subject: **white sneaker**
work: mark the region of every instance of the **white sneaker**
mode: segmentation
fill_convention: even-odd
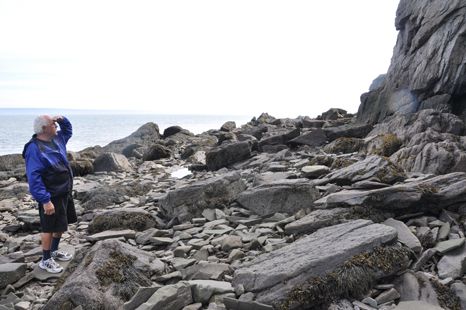
[[[39,262],[39,266],[41,269],[45,269],[47,272],[54,273],[59,273],[63,271],[63,269],[58,263],[57,264],[53,258],[51,258],[45,261],[41,260],[40,264]]]
[[[72,256],[72,255],[66,252],[60,251],[57,250],[57,251],[52,252],[51,255],[52,258],[55,259],[62,261],[67,261],[71,260]]]

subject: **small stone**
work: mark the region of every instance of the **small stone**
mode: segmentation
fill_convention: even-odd
[[[443,254],[447,253],[447,252],[459,247],[464,244],[465,240],[464,238],[462,239],[456,239],[440,242],[433,248],[436,250],[441,254]]]
[[[377,308],[377,301],[375,299],[368,297],[364,299],[361,302],[365,304],[367,304],[374,308]]]
[[[235,293],[237,297],[239,297],[246,292],[245,291],[243,284],[239,284],[233,289],[235,289]]]
[[[377,304],[382,304],[396,299],[400,298],[400,294],[393,288],[391,288],[391,289],[382,293],[377,297],[376,298]]]

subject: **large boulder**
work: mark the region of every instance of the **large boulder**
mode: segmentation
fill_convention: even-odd
[[[321,146],[327,143],[343,137],[348,138],[363,138],[373,129],[373,125],[357,125],[351,124],[332,128],[328,128],[322,129],[319,128],[303,134],[298,137],[291,140],[288,142],[292,145],[302,145],[317,146]]]
[[[206,164],[209,170],[214,171],[224,167],[228,167],[228,166],[237,162],[251,157],[251,144],[247,141],[242,142],[232,143],[225,143],[220,146],[212,148],[206,152]]]
[[[133,133],[129,136],[118,140],[113,141],[107,145],[101,148],[94,148],[94,150],[100,153],[105,152],[111,152],[115,153],[122,154],[123,150],[129,146],[135,144],[147,147],[157,142],[161,137],[158,125],[152,122],[148,122],[140,127]]]
[[[196,217],[200,217],[204,209],[209,208],[223,208],[229,206],[231,200],[235,199],[237,195],[247,188],[239,173],[235,172],[230,172],[220,176],[179,188],[169,192],[165,197],[159,199],[159,206],[164,213],[170,218],[179,217],[182,221],[189,220]]]
[[[466,137],[461,137],[448,133],[440,133],[429,128],[425,132],[419,133],[414,136],[405,147],[390,156],[390,160],[398,164],[407,172],[421,172],[426,174],[431,173],[439,175],[454,172],[466,172],[466,155],[464,146],[466,142]]]
[[[187,281],[181,281],[176,284],[165,286],[159,289],[144,303],[140,305],[137,309],[140,310],[180,310],[189,305],[193,303],[193,298],[191,286]]]
[[[444,113],[430,109],[427,109],[417,113],[404,116],[403,115],[399,115],[391,119],[390,121],[375,125],[373,129],[367,136],[385,135],[389,132],[395,134],[398,138],[404,142],[405,140],[409,142],[415,135],[431,130],[440,133],[449,133],[455,135],[463,135],[465,128],[463,121],[453,114],[449,113]]]
[[[152,286],[151,276],[161,274],[165,268],[164,263],[155,257],[153,253],[141,250],[116,240],[105,240],[96,243],[88,252],[86,256],[70,277],[68,277],[61,287],[49,300],[43,309],[48,310],[73,309],[79,305],[84,309],[100,309],[105,310],[122,309],[124,302],[131,299],[140,287]]]
[[[89,233],[93,234],[109,230],[118,230],[129,229],[139,231],[143,231],[154,227],[157,222],[156,218],[150,212],[136,208],[116,208],[118,209],[107,210],[97,213],[94,217],[88,228]]]
[[[327,153],[333,154],[344,153],[344,154],[348,153],[359,152],[364,146],[364,141],[363,139],[355,138],[349,138],[341,137],[326,145],[322,148],[323,151]]]
[[[163,158],[170,158],[172,154],[171,150],[159,144],[155,144],[149,148],[145,151],[142,158],[144,161],[148,161],[157,160]]]
[[[24,263],[6,263],[0,265],[0,289],[1,289],[5,288],[8,284],[12,284],[18,281],[18,280],[26,275],[27,267],[28,266]]]
[[[91,210],[103,208],[115,204],[119,204],[125,201],[127,199],[123,196],[135,197],[138,196],[142,196],[148,193],[152,188],[152,187],[149,183],[143,184],[136,182],[132,182],[124,185],[119,184],[115,184],[110,186],[101,186],[87,191],[82,199],[81,203],[85,210]]]
[[[309,279],[316,277],[323,277],[328,273],[333,272],[353,256],[374,250],[374,246],[381,246],[395,241],[397,236],[396,230],[390,227],[365,220],[357,220],[321,229],[310,235],[304,237],[289,245],[261,256],[249,262],[242,264],[235,272],[232,285],[236,286],[242,284],[247,292],[254,292],[256,301],[271,305],[287,299],[285,294],[293,289],[306,284]],[[346,286],[350,285],[350,281],[368,281],[364,277],[349,279],[347,275],[343,274],[342,285]],[[321,293],[325,295],[332,294],[330,285]],[[295,309],[296,304],[288,309]],[[384,273],[378,273],[378,278]],[[371,274],[375,276],[375,272]]]
[[[73,176],[83,176],[88,174],[92,174],[94,171],[94,167],[91,161],[87,160],[81,160],[77,161],[70,161],[69,163],[73,173]]]
[[[279,145],[288,143],[291,140],[300,136],[300,130],[301,129],[297,128],[289,130],[287,129],[281,129],[270,132],[267,135],[263,136],[259,143],[259,146],[262,147],[266,145]]]
[[[163,138],[166,138],[176,134],[182,131],[183,129],[182,127],[178,126],[170,126],[165,129],[163,134]]]
[[[220,131],[223,131],[228,132],[233,131],[236,127],[236,123],[233,121],[228,121],[226,122],[221,126]]]
[[[463,78],[466,72],[464,61],[466,54],[464,47],[466,43],[465,31],[466,23],[466,4],[462,1],[449,1],[439,0],[427,1],[405,0],[400,2],[397,10],[395,24],[396,28],[399,32],[388,72],[380,87],[362,95],[358,115],[358,122],[374,124],[385,120],[395,113],[406,114],[429,108],[433,108],[438,110],[453,111],[458,115],[464,115],[464,96],[466,92],[466,80]]]
[[[355,190],[346,190],[334,193],[320,199],[314,202],[314,207],[320,209],[351,207],[358,207],[363,215],[365,211],[370,213],[374,208],[386,212],[395,212],[399,215],[420,212],[439,213],[443,209],[466,200],[466,174],[458,172],[431,178],[426,180],[396,185],[390,187],[365,191]]]
[[[273,214],[277,212],[293,214],[302,209],[311,208],[313,203],[318,197],[318,192],[314,187],[312,182],[307,179],[292,179],[290,180],[281,180],[261,185],[240,193],[236,199],[236,200],[241,206],[254,212],[259,215],[266,215]]]
[[[125,156],[120,154],[112,153],[104,153],[99,156],[93,161],[94,171],[98,172],[101,171],[126,171],[131,170],[130,164]]]
[[[0,171],[8,171],[12,170],[18,165],[22,165],[26,164],[21,154],[7,154],[9,155],[4,155],[0,156]]]
[[[398,181],[402,181],[407,178],[403,169],[386,158],[378,155],[372,155],[361,161],[331,173],[326,176],[331,182],[336,182],[337,184],[346,185],[373,178],[378,178],[383,183],[392,184]]]

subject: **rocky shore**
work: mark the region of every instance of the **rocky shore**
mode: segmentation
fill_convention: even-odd
[[[175,125],[160,133],[156,124],[148,122],[130,136],[103,146],[67,153],[75,175],[73,192],[79,219],[63,236],[63,247],[74,254],[74,260],[62,264],[65,270],[60,274],[49,274],[38,268],[41,252],[37,206],[28,190],[23,162],[19,154],[0,156],[0,252],[0,309],[331,309],[462,309],[466,304],[465,266],[466,253],[464,220],[466,216],[465,129],[463,122],[453,114],[428,109],[373,126],[355,123],[356,117],[340,109],[331,109],[317,118],[277,119],[265,113],[241,126],[229,121],[220,128],[197,135]]]
[[[112,310],[116,309],[217,310],[275,310],[304,309],[354,310],[466,309],[466,247],[465,240],[466,198],[466,82],[466,4],[462,1],[433,1],[401,0],[395,22],[399,34],[388,73],[377,78],[362,98],[357,116],[340,109],[331,109],[315,119],[305,117],[278,119],[265,113],[243,125],[227,122],[222,127],[196,135],[176,125],[159,132],[158,124],[148,123],[129,136],[106,145],[67,154],[75,176],[73,193],[79,218],[62,237],[61,248],[75,255],[60,274],[49,274],[37,267],[42,256],[37,205],[29,193],[24,162],[20,154],[0,156],[0,309],[33,310]]]

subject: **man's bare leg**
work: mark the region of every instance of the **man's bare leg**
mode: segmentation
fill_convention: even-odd
[[[52,239],[52,233],[41,233],[41,237],[42,249],[48,251],[51,249]]]

